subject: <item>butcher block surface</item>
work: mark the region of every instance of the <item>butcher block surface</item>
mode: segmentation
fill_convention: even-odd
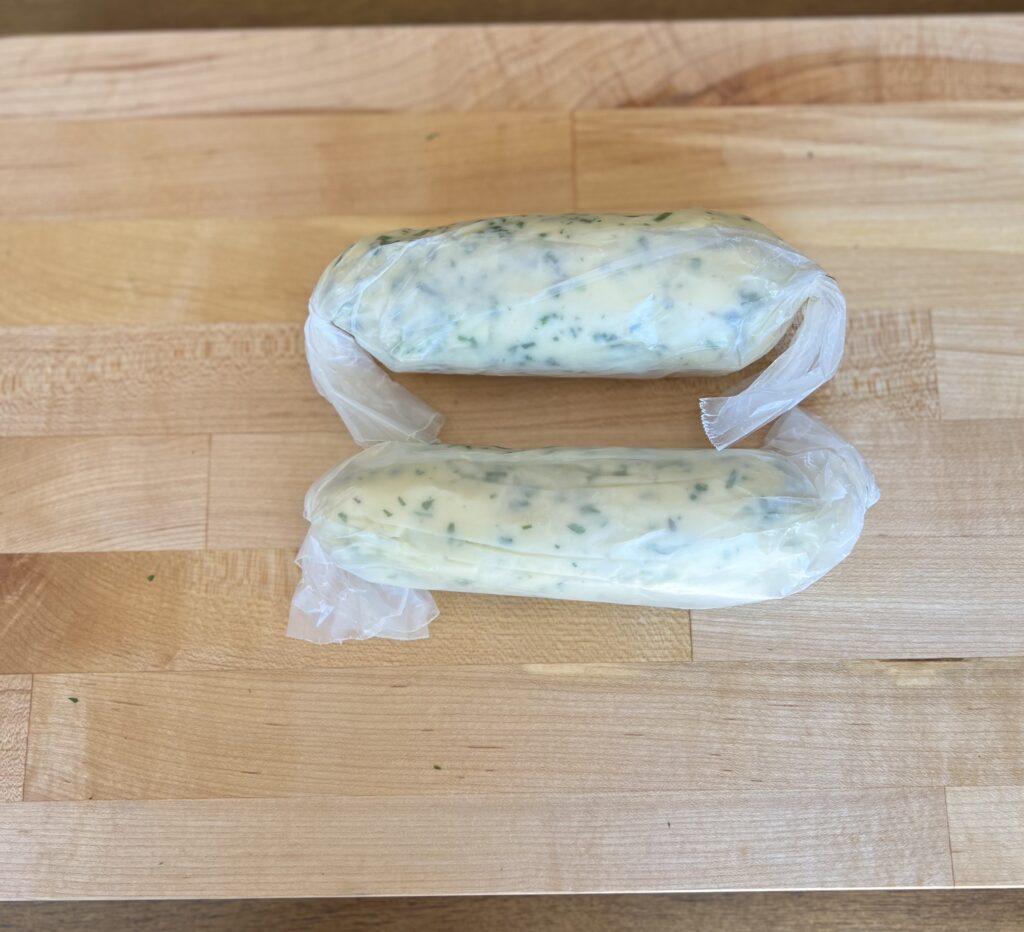
[[[128,34],[0,38],[0,895],[11,898],[320,896],[1024,885],[1024,17],[996,16]],[[300,338],[308,294],[322,268],[354,238],[394,227],[512,212],[669,210],[693,205],[754,215],[835,275],[849,299],[849,337],[842,372],[807,404],[862,449],[883,492],[850,559],[806,592],[779,602],[716,611],[680,611],[442,593],[429,640],[316,646],[284,638],[307,485],[356,446],[310,383]],[[406,375],[400,380],[448,415],[443,440],[520,447],[557,444],[704,446],[695,401],[714,382],[503,379]]]

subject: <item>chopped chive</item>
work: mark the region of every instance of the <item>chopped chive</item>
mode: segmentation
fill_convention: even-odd
[[[397,496],[397,499],[401,506],[405,507],[406,506],[406,502],[402,496]]]
[[[388,517],[394,516],[393,515],[393,513],[384,507],[382,510],[384,514]]]
[[[453,535],[455,531],[455,526],[454,522],[450,522],[447,527],[447,532],[449,535]]]
[[[531,524],[526,524],[521,526],[521,529],[526,530],[530,529],[534,526]]]
[[[658,214],[654,219],[654,222],[661,222],[668,218],[668,217],[672,215],[671,211]]]
[[[581,525],[577,523],[571,523],[566,526],[572,531],[577,534],[581,534],[585,533],[585,528]]]
[[[430,498],[425,500],[421,503],[421,508],[425,511],[430,511],[433,506],[434,502],[434,498]]]

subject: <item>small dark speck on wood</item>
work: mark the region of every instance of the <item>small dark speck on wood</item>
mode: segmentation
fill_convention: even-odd
[[[80,701],[78,697],[68,697],[68,701],[72,703],[76,704]]]
[[[436,139],[441,135],[439,131],[432,131],[425,136],[425,140],[428,142],[432,141]]]
[[[436,770],[440,771],[442,769],[441,765],[435,764],[433,764],[433,769]]]
[[[152,582],[156,579],[155,574],[151,574],[147,576],[147,581]]]

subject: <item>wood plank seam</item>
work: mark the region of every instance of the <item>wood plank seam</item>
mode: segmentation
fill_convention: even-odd
[[[956,887],[956,873],[955,860],[953,852],[951,821],[948,793],[948,786],[943,786],[943,795],[946,818],[946,832],[949,851],[950,874],[952,887]]]
[[[209,550],[210,532],[209,534],[210,522],[211,498],[212,481],[213,433],[207,435],[207,460],[206,483],[206,502],[203,550]]]
[[[31,674],[30,679],[28,717],[26,724],[26,730],[24,748],[22,774],[21,799],[25,802],[27,784],[28,762],[29,751],[31,747],[32,707],[35,691],[35,675]]]

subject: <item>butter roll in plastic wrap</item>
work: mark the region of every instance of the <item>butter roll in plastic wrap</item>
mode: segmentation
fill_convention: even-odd
[[[791,408],[834,375],[842,355],[845,332],[845,301],[832,277],[752,219],[699,209],[631,216],[579,214],[501,217],[428,229],[405,229],[356,242],[325,271],[311,298],[306,330],[307,353],[315,385],[337,410],[360,445],[387,440],[436,440],[442,416],[387,376],[374,360],[392,371],[527,376],[652,378],[677,375],[729,375],[767,355],[800,318],[790,344],[749,386],[735,394],[701,400],[704,428],[715,447],[725,447]]]
[[[305,514],[311,526],[298,560],[304,572],[293,603],[289,635],[319,642],[380,636],[404,639],[422,637],[438,611],[428,589],[596,601],[690,609],[713,608],[781,598],[806,588],[844,559],[859,538],[866,510],[879,498],[873,475],[857,451],[815,417],[795,408],[774,425],[763,448],[722,451],[627,448],[553,448],[513,451],[496,448],[387,441],[363,451],[322,477],[307,493]]]

